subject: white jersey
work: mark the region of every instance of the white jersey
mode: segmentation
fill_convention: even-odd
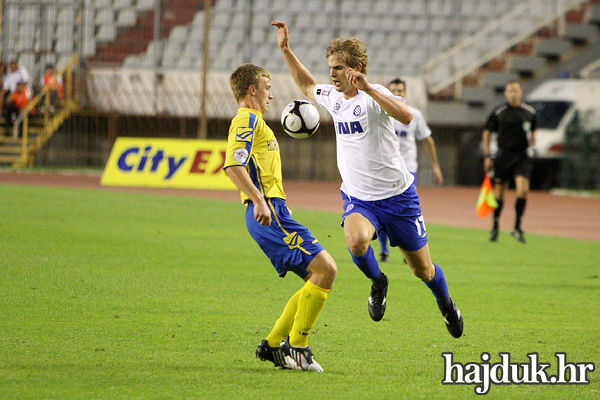
[[[409,171],[416,174],[418,168],[417,157],[417,146],[416,141],[421,141],[432,135],[429,127],[428,127],[422,114],[418,109],[408,106],[413,115],[413,119],[409,125],[402,124],[401,122],[394,119],[394,127],[396,134],[399,138],[400,142],[400,153],[404,159],[406,165]]]
[[[381,200],[400,194],[410,187],[414,179],[406,167],[399,150],[399,141],[394,131],[393,124],[394,119],[385,112],[373,98],[359,90],[357,95],[348,100],[331,85],[316,85],[313,92],[316,102],[331,114],[336,131],[337,165],[343,181],[341,189],[346,195],[365,201]],[[380,85],[372,84],[374,89],[392,96],[388,89]]]

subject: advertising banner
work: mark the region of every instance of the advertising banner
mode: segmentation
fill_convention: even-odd
[[[119,137],[115,142],[102,176],[101,181],[102,185],[117,186],[155,187],[231,190],[237,189],[226,175],[223,169],[227,145],[227,141],[176,139],[137,138]]]

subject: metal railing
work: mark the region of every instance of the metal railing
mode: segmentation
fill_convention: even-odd
[[[43,146],[62,123],[72,112],[78,108],[79,97],[79,93],[74,90],[74,73],[79,65],[79,56],[75,55],[70,58],[66,64],[58,70],[57,74],[64,76],[64,97],[59,108],[57,108],[55,113],[50,113],[50,102],[53,88],[48,86],[42,89],[25,107],[14,122],[13,131],[13,138],[19,137],[19,129],[22,133],[21,150],[21,159],[12,166],[17,167],[30,166],[33,162],[33,158],[36,151]],[[42,129],[38,133],[34,139],[30,140],[30,117],[40,104],[44,104],[43,119]]]
[[[456,83],[455,90],[460,91],[462,79],[490,61],[504,53],[504,52],[562,16],[569,10],[588,2],[584,0],[534,0],[526,2],[513,10],[500,19],[492,22],[475,34],[465,39],[429,62],[425,66],[425,78],[430,92],[436,94]]]

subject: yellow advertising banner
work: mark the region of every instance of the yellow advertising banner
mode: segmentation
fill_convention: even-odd
[[[101,185],[122,186],[186,188],[201,189],[236,190],[236,188],[226,175],[223,169],[228,141],[220,141],[177,139],[136,138],[119,137],[115,142],[103,173],[101,180]]]

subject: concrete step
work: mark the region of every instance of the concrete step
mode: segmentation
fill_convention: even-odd
[[[598,26],[600,26],[600,4],[595,4],[590,6],[589,11],[589,22]]]
[[[547,60],[543,57],[537,56],[512,56],[509,62],[509,70],[512,72],[517,72],[520,76],[525,77],[533,76],[537,70],[545,68]]]
[[[536,47],[536,55],[544,57],[548,59],[555,60],[560,59],[564,55],[572,51],[573,47],[573,43],[566,39],[553,38],[549,39],[544,39],[539,41]]]
[[[589,24],[572,24],[566,23],[563,38],[569,40],[574,43],[586,43],[598,38],[598,29],[596,26]]]
[[[496,92],[494,88],[489,86],[479,86],[475,87],[467,87],[462,90],[461,100],[471,106],[481,106],[489,103],[494,101],[496,96]]]
[[[492,87],[498,92],[498,91],[502,92],[508,82],[519,79],[519,74],[515,72],[487,72],[483,75],[482,84],[484,85]]]

